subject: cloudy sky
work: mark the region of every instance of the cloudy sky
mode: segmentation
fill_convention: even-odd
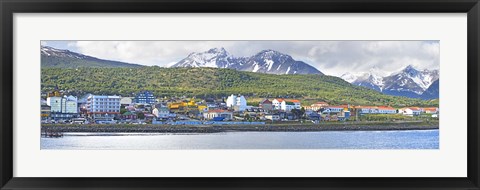
[[[42,45],[50,46],[55,48],[66,49],[76,52],[104,59],[114,60],[145,65],[150,65],[167,66],[184,58],[193,52],[203,52],[216,47],[223,47],[231,54],[236,57],[246,56],[250,56],[262,50],[271,49],[290,55],[297,60],[303,61],[315,67],[325,74],[329,75],[340,76],[347,72],[365,72],[375,67],[389,74],[400,70],[408,65],[412,65],[418,69],[439,69],[439,58],[440,48],[439,41],[41,41]]]

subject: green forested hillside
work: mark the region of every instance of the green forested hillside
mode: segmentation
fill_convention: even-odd
[[[115,94],[125,96],[130,96],[141,90],[149,90],[159,97],[184,96],[189,97],[195,96],[199,98],[208,97],[223,97],[233,94],[241,94],[250,98],[255,97],[267,97],[271,98],[282,97],[326,101],[334,104],[351,103],[349,104],[407,106],[438,105],[438,102],[429,102],[418,99],[390,96],[362,87],[352,85],[337,77],[316,75],[279,75],[245,72],[228,69],[206,68],[172,68],[150,67],[143,67],[139,68],[82,68],[74,69],[42,68],[42,91],[52,90],[57,84],[60,89],[68,90],[71,94],[82,95],[87,93],[104,94]]]

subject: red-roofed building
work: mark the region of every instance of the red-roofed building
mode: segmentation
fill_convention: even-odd
[[[319,102],[315,103],[310,105],[312,106],[304,106],[305,110],[316,111],[320,110],[321,108],[325,108],[329,106],[329,104],[325,102]]]
[[[273,109],[278,110],[282,109],[281,108],[281,104],[284,100],[285,99],[278,98],[276,99],[275,99],[272,101]]]
[[[269,111],[273,110],[273,106],[272,101],[271,101],[267,99],[264,99],[266,100],[262,100],[259,104],[259,108],[260,107],[265,110],[268,111]]]
[[[426,108],[421,108],[424,113],[434,114],[438,113],[439,110],[438,107],[424,107]]]
[[[277,110],[290,111],[293,109],[301,109],[301,104],[300,100],[294,99],[283,99],[277,98],[272,101],[273,108]]]
[[[398,111],[394,108],[389,106],[378,106],[378,113],[385,114],[396,114],[397,112]]]

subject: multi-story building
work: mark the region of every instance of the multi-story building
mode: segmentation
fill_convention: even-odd
[[[301,109],[301,103],[299,100],[293,99],[283,99],[277,98],[272,101],[273,108],[277,110],[281,110],[289,112],[290,111],[293,109]]]
[[[134,103],[141,104],[152,104],[156,103],[156,98],[153,94],[152,92],[148,91],[141,91],[136,95],[134,99]]]
[[[232,108],[236,111],[244,111],[247,107],[247,102],[244,96],[236,96],[232,94],[232,95],[227,98],[226,105],[227,107]]]
[[[282,109],[281,108],[281,104],[283,101],[283,99],[277,98],[278,99],[274,99],[272,102],[273,109],[278,110]]]
[[[112,120],[116,115],[117,117],[120,113],[120,101],[121,97],[120,96],[112,95],[114,96],[106,95],[90,95],[87,99],[87,103],[86,107],[87,111],[87,115],[96,120]]]
[[[77,116],[78,114],[78,110],[77,97],[73,96],[65,96],[57,97],[53,96],[55,97],[48,97],[47,100],[47,105],[50,106],[50,117],[54,120],[65,119],[69,119]]]

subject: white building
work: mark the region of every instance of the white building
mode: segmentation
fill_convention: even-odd
[[[120,104],[123,105],[132,105],[133,101],[133,97],[122,97],[120,100]]]
[[[117,115],[120,114],[120,101],[121,97],[119,96],[97,95],[90,95],[87,99],[87,104],[86,108],[87,110],[87,114],[94,118],[95,119],[103,119],[110,120]]]
[[[267,114],[266,116],[265,114],[265,119],[273,121],[279,121],[280,120],[280,116],[277,114]]]
[[[301,109],[301,104],[299,100],[295,100],[279,99],[275,99],[272,101],[272,105],[275,110],[291,111],[293,109]]]
[[[247,102],[244,96],[236,96],[232,94],[232,95],[227,98],[226,102],[226,106],[230,108],[234,108],[237,111],[244,111],[247,107]]]
[[[362,114],[374,114],[378,113],[378,109],[377,107],[367,106],[357,106],[356,108],[359,113]]]
[[[230,120],[233,119],[233,113],[229,111],[225,110],[210,110],[208,111],[203,113],[203,117],[206,119],[214,119],[216,117],[223,117],[225,121],[226,120]]]
[[[305,110],[317,111],[323,108],[325,108],[329,106],[329,104],[325,102],[318,102],[316,103],[310,105],[312,106],[304,106]]]
[[[275,99],[272,101],[272,105],[273,109],[278,110],[282,109],[281,108],[281,104],[283,101],[283,99]]]
[[[399,113],[402,113],[404,115],[411,116],[415,116],[420,115],[421,111],[421,109],[417,107],[405,107],[407,108],[403,108],[399,109]]]
[[[396,109],[389,106],[357,106],[355,107],[358,112],[358,113],[363,114],[396,114],[397,112],[397,110]]]
[[[78,113],[78,101],[77,97],[73,96],[65,96],[61,97],[48,97],[47,100],[47,105],[50,106],[50,117],[55,120],[60,119],[69,119],[75,117]]]
[[[341,105],[339,106],[330,106],[326,107],[322,113],[339,113],[343,111],[348,111],[348,106],[346,105]]]
[[[64,113],[78,113],[78,110],[77,97],[71,96],[64,96],[62,97],[48,97],[47,100],[47,105],[51,107],[51,112]]]
[[[158,118],[168,118],[170,116],[170,112],[168,108],[166,107],[161,107],[159,108],[154,108],[152,112],[152,114],[156,116]]]
[[[378,113],[385,114],[396,114],[397,112],[398,111],[394,108],[387,106],[379,106],[378,109]]]

